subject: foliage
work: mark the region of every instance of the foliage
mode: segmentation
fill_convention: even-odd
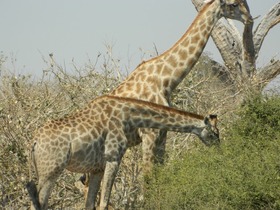
[[[145,209],[251,209],[280,209],[280,115],[280,98],[266,98],[258,96],[247,101],[239,111],[239,118],[231,122],[225,135],[223,143],[220,148],[206,148],[202,147],[198,150],[193,150],[184,154],[181,159],[170,162],[163,168],[157,168],[150,182],[145,199]]]

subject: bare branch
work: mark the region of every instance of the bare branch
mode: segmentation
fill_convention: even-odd
[[[254,34],[253,41],[254,39],[255,53],[256,60],[258,57],[258,55],[263,42],[269,30],[273,27],[280,22],[280,3],[278,3],[272,7],[269,12],[265,15],[256,29],[255,28]]]
[[[256,68],[255,63],[255,49],[253,41],[253,23],[249,24],[246,24],[244,28],[243,37],[243,55],[242,72],[243,74],[246,73],[246,76],[250,78],[253,74],[254,73]]]
[[[272,7],[272,8],[264,17],[261,22],[255,30],[254,33],[252,32],[253,24],[245,25],[242,39],[240,39],[240,35],[236,27],[232,24],[230,20],[219,20],[213,30],[211,35],[218,49],[221,54],[226,66],[228,67],[231,73],[230,73],[233,78],[237,78],[242,71],[243,76],[250,78],[255,70],[256,69],[255,62],[258,57],[259,52],[264,39],[269,30],[274,26],[280,22],[280,3],[278,3]],[[267,66],[263,72],[267,72],[263,75],[265,78],[265,80],[274,78],[279,72],[275,70],[275,64]],[[197,10],[201,9],[203,2],[202,0],[192,0],[192,2],[195,6]],[[258,77],[261,75],[259,73]]]
[[[271,60],[270,63],[258,72],[257,76],[259,80],[264,82],[267,83],[274,79],[275,78],[280,74],[280,60]]]
[[[241,71],[242,59],[242,43],[240,39],[236,39],[241,36],[240,35],[238,31],[230,24],[229,24],[228,20],[219,20],[213,30],[211,36],[221,55],[227,67],[231,69],[236,69]]]

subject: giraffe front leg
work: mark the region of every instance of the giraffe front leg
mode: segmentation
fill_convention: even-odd
[[[89,185],[88,191],[86,197],[86,210],[91,210],[95,209],[95,205],[98,192],[100,188],[101,181],[103,177],[104,172],[91,172],[89,175],[89,180],[88,187]]]
[[[155,155],[154,162],[156,164],[164,164],[165,154],[166,145],[167,131],[165,130],[160,130],[155,140],[155,144],[154,155]]]
[[[143,157],[143,168],[144,174],[145,176],[149,176],[153,168],[153,164],[163,164],[164,162],[165,150],[167,131],[165,130],[161,130],[145,129],[143,133],[142,132],[142,137],[143,145],[142,143]]]
[[[151,172],[152,170],[155,157],[154,155],[156,144],[155,140],[157,136],[157,132],[156,132],[152,129],[143,129],[141,130],[142,134],[141,136],[142,138],[142,142],[143,160],[143,171],[145,176],[148,176]]]
[[[117,173],[119,168],[120,163],[125,152],[127,148],[127,141],[126,136],[123,131],[124,130],[120,130],[119,123],[115,123],[117,124],[114,126],[111,125],[111,131],[107,136],[105,142],[105,149],[104,153],[105,161],[105,169],[102,183],[102,187],[100,199],[100,210],[107,210],[110,198],[112,187]]]
[[[104,176],[102,184],[101,196],[100,201],[100,210],[107,210],[108,208],[109,201],[113,184],[114,181],[119,167],[119,161],[107,161],[106,164]]]

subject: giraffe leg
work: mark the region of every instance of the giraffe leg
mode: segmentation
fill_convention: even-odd
[[[162,164],[164,163],[165,153],[166,140],[167,136],[167,131],[165,130],[161,130],[160,129],[159,134],[155,140],[155,148],[154,153],[155,157],[154,160],[155,164]]]
[[[51,193],[51,191],[55,183],[55,182],[61,174],[67,165],[69,158],[69,153],[65,153],[61,158],[60,153],[59,153],[54,150],[50,150],[47,157],[43,159],[42,154],[43,154],[47,153],[45,152],[47,145],[42,144],[42,145],[37,144],[35,148],[34,149],[34,164],[38,178],[38,183],[37,187],[38,197],[41,209],[42,210],[44,210],[48,209],[48,199]]]
[[[47,180],[39,180],[38,187],[38,194],[39,200],[41,207],[42,210],[44,210],[48,209],[48,199],[51,193],[51,191],[53,187],[56,180],[57,179],[49,179]]]
[[[155,145],[155,140],[157,136],[157,132],[155,132],[151,129],[145,129],[142,134],[142,141],[143,161],[143,167],[144,175],[149,175],[151,172],[153,166],[154,160],[154,154],[156,143]]]
[[[108,209],[108,206],[112,188],[116,175],[118,171],[119,165],[119,161],[108,161],[107,160],[105,169],[104,178],[102,184],[102,188],[100,202],[100,210],[104,210]]]
[[[89,176],[89,184],[88,182],[89,187],[86,198],[86,208],[87,210],[91,210],[95,209],[95,205],[98,192],[100,188],[101,181],[103,177],[104,172],[101,172],[97,173],[91,172]]]
[[[57,179],[62,172],[63,170],[63,168],[58,169],[57,167],[56,170],[57,171],[49,172],[48,172],[47,176],[45,173],[44,176],[39,176],[38,179],[39,179],[38,186],[36,187],[34,182],[33,182],[30,184],[34,183],[35,190],[34,193],[38,194],[32,196],[36,199],[35,202],[35,207],[34,204],[34,200],[31,204],[31,210],[36,209],[44,210],[48,209],[48,199],[51,193],[51,191]]]
[[[31,200],[31,210],[40,210],[41,208],[39,201],[37,189],[35,182],[32,180],[28,182],[26,186],[28,192]]]
[[[143,166],[144,174],[148,176],[151,172],[153,167],[154,162],[156,164],[163,164],[164,162],[165,148],[166,141],[167,131],[163,130],[158,131],[150,129],[145,129],[145,130],[142,135],[143,145],[142,143],[143,151]]]

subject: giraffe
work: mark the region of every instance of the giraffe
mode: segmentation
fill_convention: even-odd
[[[222,17],[235,19],[244,23],[245,24],[250,24],[253,20],[250,14],[248,6],[245,0],[205,0],[203,7],[191,25],[183,35],[170,49],[158,56],[140,64],[119,86],[110,93],[112,95],[134,98],[169,106],[172,104],[170,100],[172,92],[191,70],[199,58],[210,36],[212,30],[218,20]],[[163,163],[163,159],[165,148],[166,136],[167,132],[164,130],[143,129],[139,131],[139,129],[134,132],[141,132],[142,147],[143,153],[143,170],[145,174],[148,174],[151,169],[154,162]]]
[[[115,96],[105,95],[95,99],[87,105],[84,109],[69,116],[56,120],[49,121],[35,132],[34,138],[34,142],[31,149],[31,158],[38,180],[38,186],[31,180],[27,184],[27,189],[32,201],[32,209],[47,209],[49,196],[56,180],[65,168],[71,172],[86,173],[90,173],[89,180],[89,187],[86,202],[86,209],[95,209],[96,197],[100,187],[100,183],[103,178],[101,191],[100,204],[100,209],[107,209],[113,183],[122,158],[127,148],[135,145],[139,143],[139,135],[134,134],[135,128],[146,128],[163,129],[171,131],[191,133],[195,134],[205,145],[210,146],[214,144],[219,144],[219,131],[217,127],[217,115],[210,115],[205,117],[166,106],[140,100]],[[127,137],[131,137],[131,132],[135,135],[133,139]]]

